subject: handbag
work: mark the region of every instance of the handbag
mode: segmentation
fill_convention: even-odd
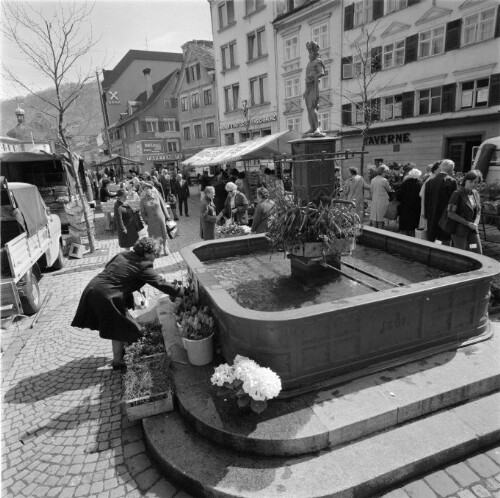
[[[389,220],[396,220],[398,217],[398,212],[400,203],[396,200],[391,200],[393,201],[390,201],[385,214],[384,217],[385,218]]]
[[[145,224],[143,219],[139,211],[134,211],[133,216],[133,222],[137,231],[138,232],[144,229],[145,228]]]
[[[450,234],[454,233],[456,231],[457,223],[456,221],[449,218],[448,215],[448,210],[446,209],[441,216],[438,223],[439,226],[445,233]]]
[[[168,220],[170,221],[166,221],[166,226],[168,235],[170,239],[172,239],[180,235],[179,232],[178,227],[176,222],[172,220]]]

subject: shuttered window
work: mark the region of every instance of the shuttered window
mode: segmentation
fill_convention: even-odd
[[[346,105],[342,105],[342,124],[348,126],[352,125],[352,115],[351,104],[344,104]]]

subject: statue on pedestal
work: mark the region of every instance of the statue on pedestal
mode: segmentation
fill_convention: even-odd
[[[319,104],[319,79],[326,75],[325,67],[319,55],[319,46],[316,42],[312,41],[305,44],[309,54],[309,62],[306,68],[306,85],[304,94],[303,94],[307,109],[310,128],[304,135],[316,137],[323,137],[327,135],[322,132],[319,126],[318,112]]]

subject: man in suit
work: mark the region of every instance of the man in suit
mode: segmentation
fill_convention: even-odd
[[[439,225],[439,221],[443,213],[446,209],[450,198],[452,194],[457,188],[457,181],[451,176],[455,166],[454,162],[448,159],[446,159],[441,162],[439,170],[435,177],[427,181],[425,185],[424,206],[424,215],[427,220],[427,239],[432,242],[439,240],[445,245],[450,245],[451,241],[451,235],[443,230]]]
[[[175,193],[178,199],[179,205],[179,215],[182,216],[183,208],[184,205],[185,211],[185,216],[189,218],[188,209],[188,199],[190,195],[189,188],[187,181],[183,179],[182,174],[177,174],[176,179],[174,186]]]

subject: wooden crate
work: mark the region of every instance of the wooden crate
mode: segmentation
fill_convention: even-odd
[[[130,421],[136,420],[171,411],[174,409],[173,404],[173,394],[171,390],[167,392],[158,394],[152,397],[147,397],[137,398],[133,400],[126,401],[123,403],[127,416]]]

